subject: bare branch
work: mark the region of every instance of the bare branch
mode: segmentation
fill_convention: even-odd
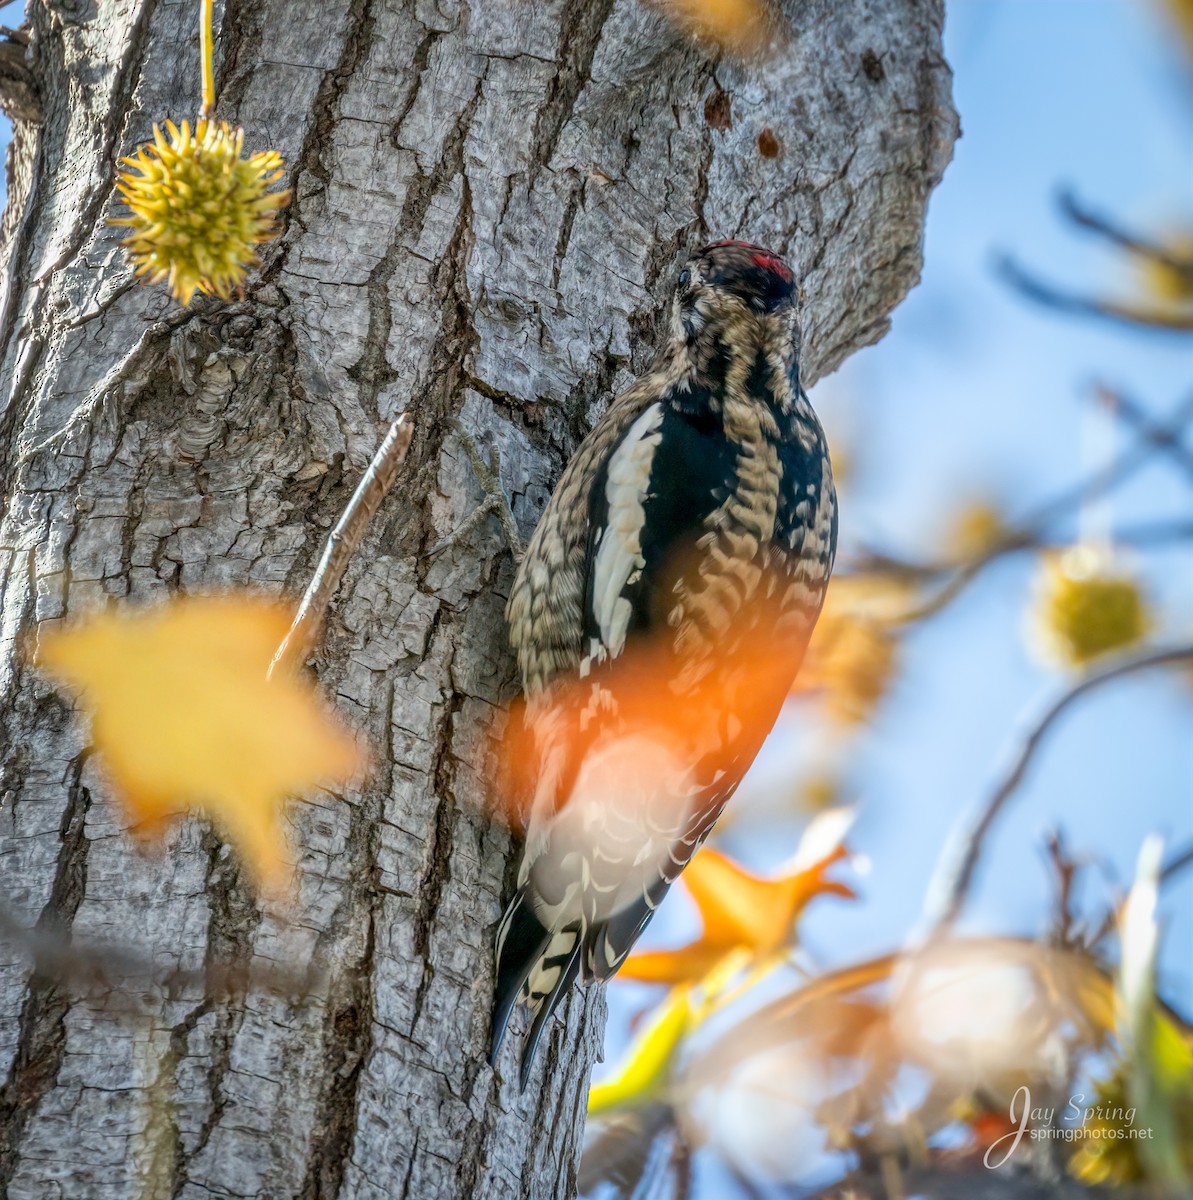
[[[1079,315],[1100,317],[1117,323],[1169,332],[1193,333],[1193,312],[1153,308],[1144,309],[1116,301],[1076,295],[1064,292],[1044,282],[1021,267],[1010,256],[1001,256],[996,265],[996,271],[1007,283],[1029,299],[1058,311]]]
[[[1144,442],[1169,454],[1180,466],[1193,476],[1193,452],[1188,449],[1183,440],[1185,430],[1183,424],[1175,425],[1171,423],[1157,424],[1142,406],[1120,390],[1100,384],[1095,390],[1096,398],[1133,429]]]
[[[413,435],[413,426],[408,414],[403,413],[391,426],[327,541],[321,560],[307,588],[290,629],[276,652],[268,672],[270,678],[279,669],[295,670],[301,666],[317,641],[325,617],[347,566],[359,544],[371,519],[397,479]]]
[[[927,581],[950,570],[954,573],[938,590],[921,603],[891,618],[893,623],[910,624],[933,616],[947,606],[989,565],[997,559],[1029,550],[1062,549],[1072,544],[1071,538],[1037,536],[1024,532],[1001,540],[980,557],[957,568],[936,564],[905,562],[883,554],[869,554],[844,573],[886,572],[914,580]],[[1139,523],[1122,527],[1114,532],[1113,540],[1116,545],[1131,546],[1142,549],[1193,541],[1193,520],[1178,518]]]
[[[1142,548],[1169,545],[1193,539],[1193,519],[1158,520],[1129,525],[1113,531],[1114,544]],[[1040,548],[1060,548],[1069,543],[1054,538],[1039,542]]]
[[[187,970],[168,963],[156,962],[121,945],[86,945],[73,939],[70,934],[46,925],[27,926],[0,899],[0,938],[22,949],[39,974],[55,980],[73,984],[86,991],[141,991],[154,985],[171,994],[178,994],[185,986],[202,985],[205,994],[212,997],[228,996],[251,988],[302,998],[325,990],[326,978],[319,968],[297,970],[263,962],[251,966],[238,962],[208,962],[201,968]]]
[[[1052,871],[1056,889],[1056,902],[1049,932],[1049,940],[1055,943],[1067,944],[1074,940],[1075,922],[1073,908],[1073,887],[1081,865],[1069,855],[1060,830],[1051,830],[1045,839],[1045,848]]]
[[[1160,873],[1159,880],[1161,884],[1169,882],[1188,868],[1193,865],[1193,844],[1189,844],[1181,851],[1172,857],[1163,867]]]
[[[1094,233],[1140,257],[1149,259],[1193,281],[1193,257],[1183,256],[1157,243],[1146,240],[1124,229],[1111,220],[1084,207],[1077,199],[1073,191],[1065,188],[1057,200],[1064,216],[1074,224]]]
[[[1125,897],[1120,895],[1107,911],[1100,924],[1087,942],[1089,947],[1095,947],[1117,930],[1123,902]],[[1158,882],[1162,886],[1176,878],[1193,864],[1193,842],[1171,857],[1161,870]]]
[[[842,562],[841,574],[846,575],[884,574],[896,576],[909,582],[927,584],[943,575],[968,571],[986,566],[997,558],[1029,550],[1064,549],[1072,544],[1072,538],[1058,535],[1036,534],[1025,531],[1002,538],[975,560],[962,564],[934,561],[915,562],[868,546]],[[1114,544],[1145,549],[1193,540],[1193,518],[1171,517],[1127,524],[1114,529],[1112,536]],[[901,621],[913,619],[910,614],[903,614],[897,619]]]
[[[692,1200],[694,1193],[694,1176],[691,1150],[682,1137],[678,1137],[672,1151],[671,1166],[673,1177],[673,1200]]]
[[[973,560],[959,565],[943,563],[911,563],[879,552],[869,551],[850,566],[854,572],[876,571],[891,574],[922,584],[946,577],[933,594],[892,619],[897,624],[911,624],[936,614],[957,597],[989,564],[1006,555],[1056,544],[1045,535],[1048,525],[1126,481],[1150,461],[1158,446],[1180,446],[1179,437],[1193,413],[1193,397],[1181,404],[1168,420],[1157,424],[1148,420],[1145,430],[1137,423],[1143,438],[1122,455],[1081,482],[1057,494],[1035,508]],[[1144,546],[1186,540],[1193,534],[1193,523],[1180,519],[1128,527],[1115,533],[1116,542]]]
[[[1134,445],[1114,461],[1092,474],[1085,480],[1040,505],[1026,517],[1020,525],[1020,529],[1043,529],[1059,517],[1075,511],[1085,504],[1124,482],[1149,461],[1158,436],[1177,438],[1193,417],[1193,395],[1176,407],[1169,419],[1154,428],[1154,436],[1146,442]]]
[[[985,840],[1000,813],[1022,782],[1035,753],[1058,718],[1085,694],[1122,677],[1156,667],[1193,661],[1193,644],[1160,650],[1117,662],[1096,673],[1088,675],[1046,706],[1042,713],[1028,724],[1027,732],[1012,749],[1009,760],[989,798],[975,813],[965,815],[946,841],[927,893],[924,912],[924,924],[930,936],[946,932],[956,919],[966,900]]]

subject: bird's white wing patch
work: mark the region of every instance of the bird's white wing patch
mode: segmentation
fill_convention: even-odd
[[[610,657],[616,657],[623,649],[632,609],[631,602],[621,594],[631,577],[645,565],[641,552],[640,534],[645,520],[644,509],[655,451],[660,439],[659,429],[664,415],[662,406],[656,403],[645,409],[630,427],[609,460],[606,488],[608,521],[591,567],[593,610],[604,648]]]

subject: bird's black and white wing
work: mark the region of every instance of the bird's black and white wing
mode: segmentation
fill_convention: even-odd
[[[806,485],[762,429],[753,441],[734,442],[719,424],[658,400],[635,411],[587,478],[583,554],[574,547],[565,604],[578,606],[579,643],[567,647],[568,668],[586,683],[579,704],[560,705],[548,690],[529,712],[541,724],[539,772],[517,895],[499,936],[499,1010],[494,1043],[519,994],[537,1014],[527,1048],[528,1057],[553,1005],[577,977],[607,979],[621,964],[664,894],[707,834],[768,730],[797,664],[780,668],[769,690],[755,678],[743,682],[740,712],[726,712],[721,734],[700,758],[669,764],[663,742],[650,743],[651,714],[640,711],[640,697],[626,694],[621,666],[629,651],[645,649],[659,678],[650,696],[668,695],[675,704],[691,703],[693,690],[714,686],[725,697],[724,672],[732,670],[737,646],[759,634],[741,615],[783,574],[767,557],[787,465],[787,488]],[[538,663],[543,652],[541,633],[533,648],[519,643],[519,656]],[[622,776],[609,760],[622,759]]]

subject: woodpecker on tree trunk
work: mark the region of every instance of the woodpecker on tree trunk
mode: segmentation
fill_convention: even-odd
[[[496,934],[497,976],[490,1061],[495,1061],[513,1008],[521,1000],[533,1015],[520,1066],[523,1087],[549,1016],[576,979],[605,980],[615,973],[670,886],[708,834],[760,748],[788,694],[823,601],[836,550],[837,506],[825,436],[799,381],[794,273],[778,255],[743,241],[720,241],[699,250],[678,273],[669,338],[650,370],[613,402],[566,468],[521,562],[506,611],[526,695],[525,724],[532,734],[534,772],[526,798],[527,840],[514,897]]]

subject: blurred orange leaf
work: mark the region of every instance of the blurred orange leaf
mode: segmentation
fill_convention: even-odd
[[[744,58],[760,57],[777,38],[780,28],[769,6],[759,0],[656,0],[660,7],[679,27],[698,39],[712,42],[727,51]]]
[[[744,747],[759,746],[772,726],[803,649],[807,626],[798,613],[785,612],[779,599],[767,596],[742,607],[736,615],[733,632],[724,633],[717,654],[687,655],[669,628],[660,637],[635,639],[618,657],[598,664],[590,674],[555,679],[545,692],[514,702],[501,742],[494,801],[511,825],[525,827],[541,813],[553,818],[580,802],[596,805],[620,797],[629,786],[641,797],[638,814],[657,825],[662,813],[690,800],[690,773],[696,763],[706,775],[733,771]],[[684,813],[675,813],[681,829]]]
[[[362,761],[351,733],[323,712],[313,689],[293,675],[265,676],[277,647],[289,627],[291,613],[279,606],[244,595],[179,599],[160,606],[136,610],[115,608],[69,627],[40,633],[36,664],[77,693],[93,718],[93,736],[122,804],[141,832],[153,832],[187,809],[199,809],[218,825],[262,883],[277,884],[284,867],[284,838],[280,823],[284,798],[317,783],[347,779]]]
[[[685,642],[703,638],[695,621],[651,638],[636,638],[615,658],[596,662],[587,673],[561,678],[514,706],[500,743],[497,782],[490,794],[511,824],[527,828],[536,887],[550,896],[572,887],[578,860],[595,865],[601,880],[591,888],[591,919],[606,920],[636,903],[685,858],[708,811],[698,807],[713,782],[726,795],[766,737],[785,698],[808,636],[809,614],[784,604],[785,592],[761,577],[755,586],[759,597],[739,606],[730,623],[727,609],[717,609],[730,628],[721,629],[715,653],[689,653]],[[725,949],[715,937],[710,948],[693,949],[683,978],[700,978]],[[768,907],[791,888],[779,881],[764,899]],[[779,924],[789,923],[794,902],[791,897]],[[767,926],[762,940],[768,945],[780,937]]]
[[[818,860],[768,879],[751,874],[715,849],[705,848],[696,855],[682,877],[702,916],[704,929],[700,938],[675,950],[643,951],[629,957],[619,972],[620,978],[672,985],[699,981],[732,952],[745,949],[760,957],[778,951],[790,942],[796,925],[805,907],[818,894],[834,894],[850,898],[856,895],[846,884],[824,878],[829,867],[847,854],[839,843]]]

